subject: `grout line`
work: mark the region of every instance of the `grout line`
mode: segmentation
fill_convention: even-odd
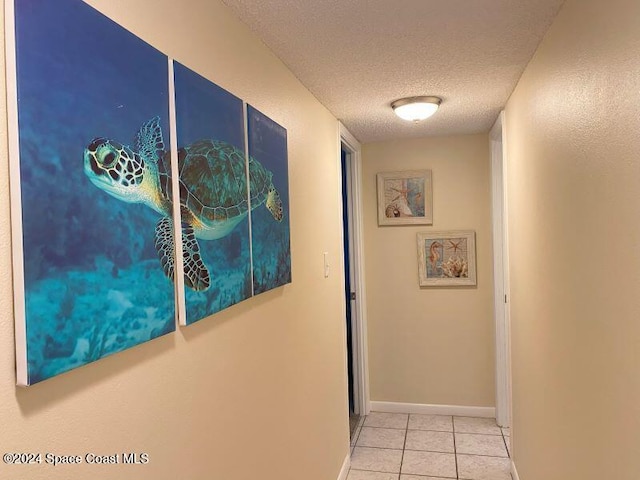
[[[396,451],[405,449],[403,448],[405,447],[397,447],[379,446],[375,446],[361,445],[362,444],[354,446],[361,448],[366,448],[384,450],[396,450]]]
[[[401,461],[400,466],[400,471],[398,475],[398,479],[399,479],[401,474],[402,474],[402,470],[406,448],[407,437],[408,433],[408,429],[410,417],[410,413],[407,416],[407,421],[405,430],[404,441],[403,445]]]
[[[368,428],[378,429],[397,430],[407,430],[407,428],[405,427],[391,427],[379,426],[375,426],[363,425],[363,427]]]
[[[496,437],[500,436],[503,437],[503,435],[501,434],[480,433],[469,432],[461,431],[455,432],[459,434],[472,435],[478,435],[485,436]]]
[[[459,478],[458,459],[458,455],[456,443],[456,440],[455,423],[453,415],[451,419],[452,423],[452,427],[453,433],[452,432],[453,437],[454,451],[454,456],[456,471],[456,476],[457,480]]]
[[[507,440],[507,439],[503,434],[502,438],[505,445],[505,448],[507,452],[508,458],[511,458],[511,454]]]
[[[451,454],[455,454],[455,451],[454,452],[450,451],[434,450],[427,450],[423,449],[407,448],[405,446],[405,451],[417,452],[436,453],[442,454],[446,454],[450,455]],[[455,446],[454,449],[455,450]]]
[[[397,473],[395,472],[389,472],[373,470],[368,470],[356,469],[350,468],[350,471],[367,472],[378,473],[390,474],[392,475]],[[398,476],[400,475],[399,473]],[[453,480],[452,478],[451,480]]]
[[[400,448],[380,447],[370,446],[360,445],[356,445],[353,447],[361,448],[374,449],[383,450],[387,450],[400,451],[404,450],[401,446]]]
[[[509,457],[501,456],[490,455],[476,454],[465,453],[461,453],[455,455],[459,455],[476,457],[497,458],[502,459],[509,459]]]
[[[408,429],[408,431],[421,432],[443,433],[449,433],[449,434],[453,433],[453,430],[442,430],[422,429],[418,429],[412,428],[414,429]]]
[[[351,439],[350,445],[352,449],[355,448],[361,432],[361,429],[358,429],[355,433],[354,437],[355,438]]]
[[[410,429],[416,431],[447,433],[453,434],[454,456],[456,468],[456,479],[461,480],[459,469],[458,460],[459,455],[474,457],[480,457],[506,459],[510,459],[511,457],[507,444],[507,438],[501,428],[499,435],[487,433],[461,432],[456,432],[455,421],[455,416],[450,416],[452,428],[450,431],[422,429]],[[479,435],[489,437],[501,436],[507,453],[507,457],[503,456],[461,453],[457,452],[456,437],[456,433],[471,435]],[[397,474],[397,480],[400,480],[406,451],[427,452],[445,454],[451,454],[451,452],[440,452],[429,450],[419,450],[407,449],[407,439],[409,430],[409,425],[411,414],[407,414],[407,421],[405,429],[391,427],[377,426],[373,427],[369,426],[366,428],[396,430],[405,430],[405,435],[400,466],[400,470]],[[358,448],[363,448],[385,450],[400,450],[395,448],[379,447],[358,446]],[[383,473],[396,475],[396,472],[383,472],[372,470],[351,469],[349,470],[368,472]],[[365,423],[366,417],[363,415],[361,427],[356,438],[356,443],[358,441]],[[355,443],[351,452],[356,448]],[[475,417],[462,417],[465,418],[477,418]]]
[[[350,453],[352,457],[357,444],[357,443],[362,432],[362,428],[364,427],[364,423],[366,416],[367,415],[362,415],[358,422],[358,426],[356,427],[355,438],[353,439],[353,443],[350,447]]]
[[[364,427],[360,427],[357,431],[355,437],[356,437],[354,442],[354,446],[355,446],[360,437],[362,433],[362,428]]]

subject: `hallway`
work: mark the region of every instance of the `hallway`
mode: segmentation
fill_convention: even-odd
[[[62,465],[0,463],[0,479],[97,480],[211,480],[640,480],[640,54],[640,0],[483,0],[334,2],[251,0],[5,0],[1,23],[6,48],[1,49],[0,214],[0,414],[4,454],[51,453],[84,460]],[[156,248],[157,209],[126,203],[96,187],[83,168],[84,151],[98,138],[119,140],[153,172],[143,188],[157,208],[169,184],[158,185],[159,166],[181,147],[238,135],[237,150],[248,154],[248,108],[255,109],[286,129],[287,184],[292,283],[236,304],[187,327],[171,321],[169,313],[187,309],[165,271],[168,237]],[[214,122],[226,132],[180,141],[175,95],[169,95],[178,63],[225,91],[237,115]],[[261,256],[238,226],[226,237],[210,241],[203,260],[210,272],[210,292],[225,300],[227,283],[245,278],[243,294],[255,293],[251,258]],[[340,149],[343,129],[359,144],[350,181],[360,205],[354,212],[354,241],[362,245],[354,289],[346,289]],[[426,235],[455,240],[448,250],[458,252],[457,239],[472,233],[465,263],[475,265],[476,285],[420,286],[422,270],[440,268],[445,255],[429,255]],[[419,179],[421,203],[432,212],[431,223],[388,224],[386,214],[389,173],[404,175],[392,180]],[[31,368],[17,347],[35,346],[33,359],[49,368],[101,359],[28,388],[17,387],[17,366]],[[390,106],[409,95],[441,98],[437,115],[421,123],[404,123]],[[94,8],[90,18],[115,22],[127,35],[79,35],[89,24],[78,22],[68,31],[60,21],[66,8]],[[55,3],[56,16],[41,22],[69,44],[58,49],[43,30],[21,28],[10,8],[14,4],[36,14]],[[354,383],[348,378],[345,308],[349,301],[358,306],[355,325]],[[150,460],[146,465],[88,463],[86,454],[109,455],[143,451]],[[163,142],[142,141],[136,133],[154,117],[161,118]],[[30,183],[36,178],[53,187],[71,180],[68,203]],[[349,437],[349,384],[356,383],[353,410],[367,414]],[[502,118],[502,165],[491,149],[498,141],[489,129],[498,116]],[[251,205],[203,169],[203,175],[238,205]],[[144,62],[134,62],[120,43],[137,38]],[[18,52],[31,52],[33,61],[19,67],[29,80],[18,84]],[[38,310],[30,325],[55,326],[27,336],[26,314]],[[46,111],[42,129],[20,129]],[[233,275],[217,262],[241,263],[249,263]],[[142,322],[161,320],[168,331],[142,328]],[[390,201],[408,199],[408,189],[400,185]],[[254,213],[279,226],[264,205]],[[42,241],[26,256],[23,246],[33,237]],[[134,340],[141,345],[116,353],[115,346]],[[495,211],[503,211],[503,230],[493,227]],[[198,310],[212,304],[194,289]],[[200,178],[185,183],[212,194]],[[81,52],[106,47],[109,57]],[[67,128],[70,117],[87,132]],[[214,111],[196,104],[203,117]],[[315,80],[328,86],[321,96]],[[63,256],[75,264],[62,269]],[[36,36],[43,48],[30,49]],[[141,299],[131,292],[143,285]]]
[[[346,480],[434,480],[446,478],[472,480],[511,480],[509,453],[510,431],[497,426],[493,418],[459,417],[455,416],[378,413],[373,412],[368,416],[363,418],[352,439],[351,470]]]

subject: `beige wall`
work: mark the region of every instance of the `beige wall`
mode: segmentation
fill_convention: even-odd
[[[293,284],[250,300],[193,326],[26,389],[15,388],[9,215],[7,137],[4,72],[0,72],[0,141],[0,367],[0,443],[2,451],[111,454],[126,451],[148,452],[151,460],[147,466],[86,467],[8,466],[0,463],[0,479],[134,479],[245,480],[335,480],[348,450],[342,279],[337,275],[323,279],[322,252],[328,250],[338,273],[341,253],[337,123],[291,73],[216,0],[90,0],[97,7],[164,52],[201,73],[252,104],[288,129],[290,172]]]
[[[491,234],[491,217],[489,139],[487,135],[442,137],[370,144],[363,146],[363,181],[364,224],[371,400],[376,401],[474,406],[494,406],[494,342]],[[436,288],[420,288],[418,282],[416,232],[464,229],[476,230],[478,287]],[[431,168],[433,176],[433,226],[393,226],[377,227],[376,172]]]
[[[640,3],[633,0],[567,0],[509,101],[506,110],[510,247],[511,260],[514,442],[515,461],[521,480],[599,480],[605,478],[636,480],[640,477],[640,274],[640,80]]]

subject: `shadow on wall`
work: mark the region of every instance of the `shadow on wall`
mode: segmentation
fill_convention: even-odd
[[[45,410],[49,410],[55,405],[75,396],[79,392],[83,391],[114,378],[143,364],[147,361],[165,354],[175,349],[175,337],[171,335],[165,335],[150,342],[146,342],[134,349],[129,349],[114,355],[103,358],[100,362],[95,362],[62,374],[52,379],[23,388],[15,386],[15,396],[21,412],[26,417],[34,415]]]

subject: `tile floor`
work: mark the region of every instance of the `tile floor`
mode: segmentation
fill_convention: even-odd
[[[373,412],[369,415],[361,418],[352,440],[351,468],[346,480],[443,480],[448,479],[481,480],[511,480],[509,450],[510,430],[498,427],[493,419],[451,416],[379,413]]]

